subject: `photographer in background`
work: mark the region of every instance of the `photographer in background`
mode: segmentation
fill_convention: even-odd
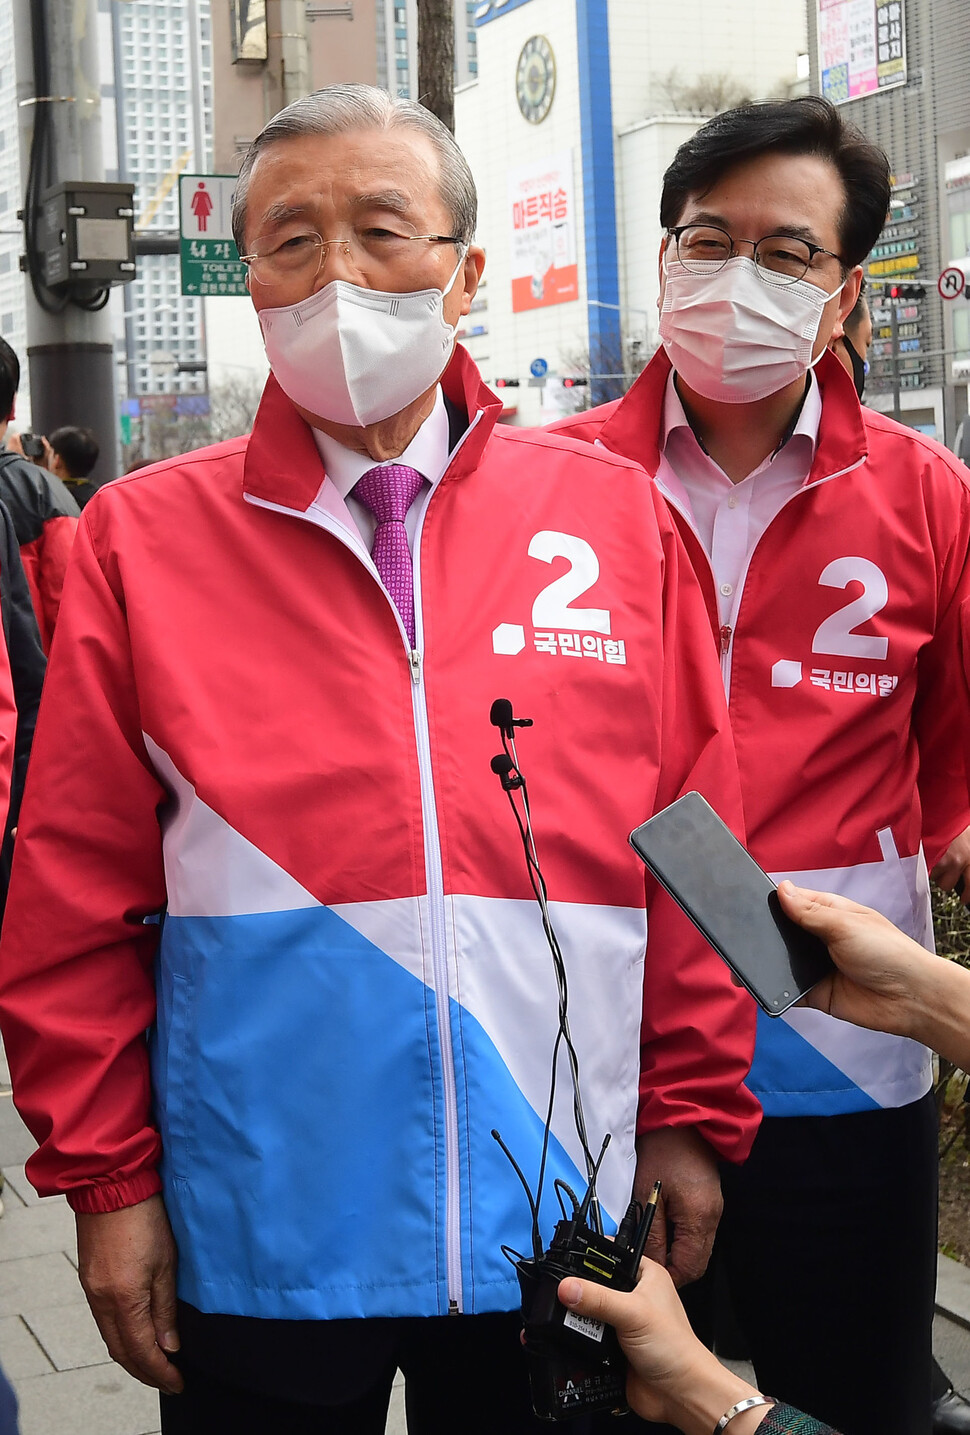
[[[91,482],[88,477],[95,465],[99,456],[99,446],[92,430],[73,426],[62,426],[52,432],[44,442],[50,451],[45,465],[65,486],[82,510],[99,486]]]
[[[17,392],[20,380],[20,365],[14,350],[0,338],[0,438],[6,450],[0,453],[0,499],[12,519],[45,653],[49,651],[57,616],[67,562],[76,532],[80,509],[59,478],[25,456],[21,440],[13,436],[7,439],[8,424],[14,416]]]

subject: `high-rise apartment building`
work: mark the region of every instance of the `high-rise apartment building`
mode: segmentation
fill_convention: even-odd
[[[0,65],[0,334],[17,352],[22,364],[21,394],[18,404],[18,419],[29,416],[29,378],[26,361],[26,298],[25,279],[19,268],[19,257],[23,249],[22,227],[16,216],[21,206],[23,190],[19,151],[19,125],[17,80],[15,63],[14,8],[8,3],[0,5],[0,54],[6,58]]]
[[[417,36],[417,0],[377,0],[377,84],[402,98],[415,98],[418,79]],[[455,0],[455,84],[459,86],[477,78],[478,68],[475,15],[482,7],[480,0]]]
[[[113,99],[116,149],[106,167],[106,179],[120,178],[135,184],[136,227],[171,232],[178,230],[178,174],[212,170],[213,87],[210,0],[135,0],[125,5],[99,0],[111,21],[110,70],[102,64],[102,95]],[[206,389],[204,373],[178,373],[178,363],[201,363],[205,358],[202,301],[181,295],[178,255],[140,256],[136,280],[112,296],[122,338],[118,391],[131,397],[154,394],[188,394]]]

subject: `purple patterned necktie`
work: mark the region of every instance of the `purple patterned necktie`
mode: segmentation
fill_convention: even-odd
[[[372,468],[365,473],[353,488],[353,495],[374,515],[377,524],[371,558],[401,617],[413,649],[415,642],[415,630],[412,558],[405,526],[405,516],[425,481],[424,475],[408,465],[391,463]]]

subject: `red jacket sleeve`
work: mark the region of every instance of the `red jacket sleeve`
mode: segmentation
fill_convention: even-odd
[[[154,1020],[155,1000],[152,966],[159,927],[144,923],[166,901],[157,810],[166,795],[151,770],[143,744],[123,608],[97,558],[92,523],[81,527],[66,585],[59,640],[44,688],[22,810],[0,952],[0,1017],[18,1108],[40,1146],[27,1165],[30,1178],[42,1195],[65,1191],[75,1210],[103,1211],[137,1203],[161,1188],[156,1169],[161,1144],[151,1121],[146,1030]],[[116,798],[108,808],[103,801],[107,772]]]
[[[0,836],[4,831],[8,819],[14,775],[18,718],[13,676],[7,644],[0,632]],[[8,622],[11,615],[3,614]]]
[[[78,518],[66,515],[58,515],[50,518],[45,522],[41,541],[42,545],[41,559],[39,567],[39,595],[44,618],[44,630],[46,634],[45,651],[49,650],[57,620],[68,562],[78,529]]]
[[[68,515],[55,515],[45,520],[42,531],[37,538],[21,546],[21,556],[31,593],[45,654],[49,652],[61,600],[66,570],[77,531],[78,518]]]
[[[754,1051],[756,1012],[753,1000],[733,983],[729,970],[667,894],[648,878],[648,937],[644,986],[639,1133],[670,1126],[694,1126],[721,1156],[737,1162],[747,1157],[761,1118],[760,1104],[744,1084]],[[658,810],[688,791],[699,790],[739,836],[743,836],[740,784],[715,646],[701,591],[661,495],[653,488],[665,553],[663,740]]]
[[[967,762],[970,755],[970,686],[967,663],[970,646],[970,486],[960,483],[957,504],[948,504],[944,523],[948,545],[939,562],[938,619],[935,634],[919,656],[918,681],[913,723],[920,756],[919,791],[923,817],[923,842],[928,865],[933,866],[956,836],[970,824],[970,799],[967,782]]]

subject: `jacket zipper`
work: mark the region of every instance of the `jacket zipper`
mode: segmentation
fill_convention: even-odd
[[[425,504],[413,541],[413,578],[416,643],[411,649],[400,615],[369,557],[365,560],[391,606],[404,644],[412,681],[412,703],[421,796],[430,938],[443,1087],[446,1154],[446,1273],[449,1315],[461,1314],[463,1301],[461,1251],[459,1153],[456,1070],[451,1030],[446,921],[443,874],[422,656],[423,624],[421,606],[420,545],[427,508]],[[246,495],[248,502],[299,517],[323,527],[359,557],[360,552],[346,533],[323,513],[315,516]],[[477,414],[449,458],[451,462],[482,416]]]
[[[429,504],[424,507],[413,540],[413,581],[416,645],[409,655],[412,680],[412,697],[422,809],[429,926],[444,1101],[446,1160],[445,1224],[447,1288],[450,1315],[461,1314],[463,1298],[461,1256],[460,1191],[457,1086],[452,1038],[444,882],[423,664],[423,622],[420,557],[423,528]]]
[[[451,1028],[450,996],[443,873],[433,780],[430,734],[421,653],[417,648],[411,651],[412,697],[422,806],[430,940],[443,1085],[446,1155],[446,1262],[449,1314],[459,1314],[462,1307],[457,1090]]]

